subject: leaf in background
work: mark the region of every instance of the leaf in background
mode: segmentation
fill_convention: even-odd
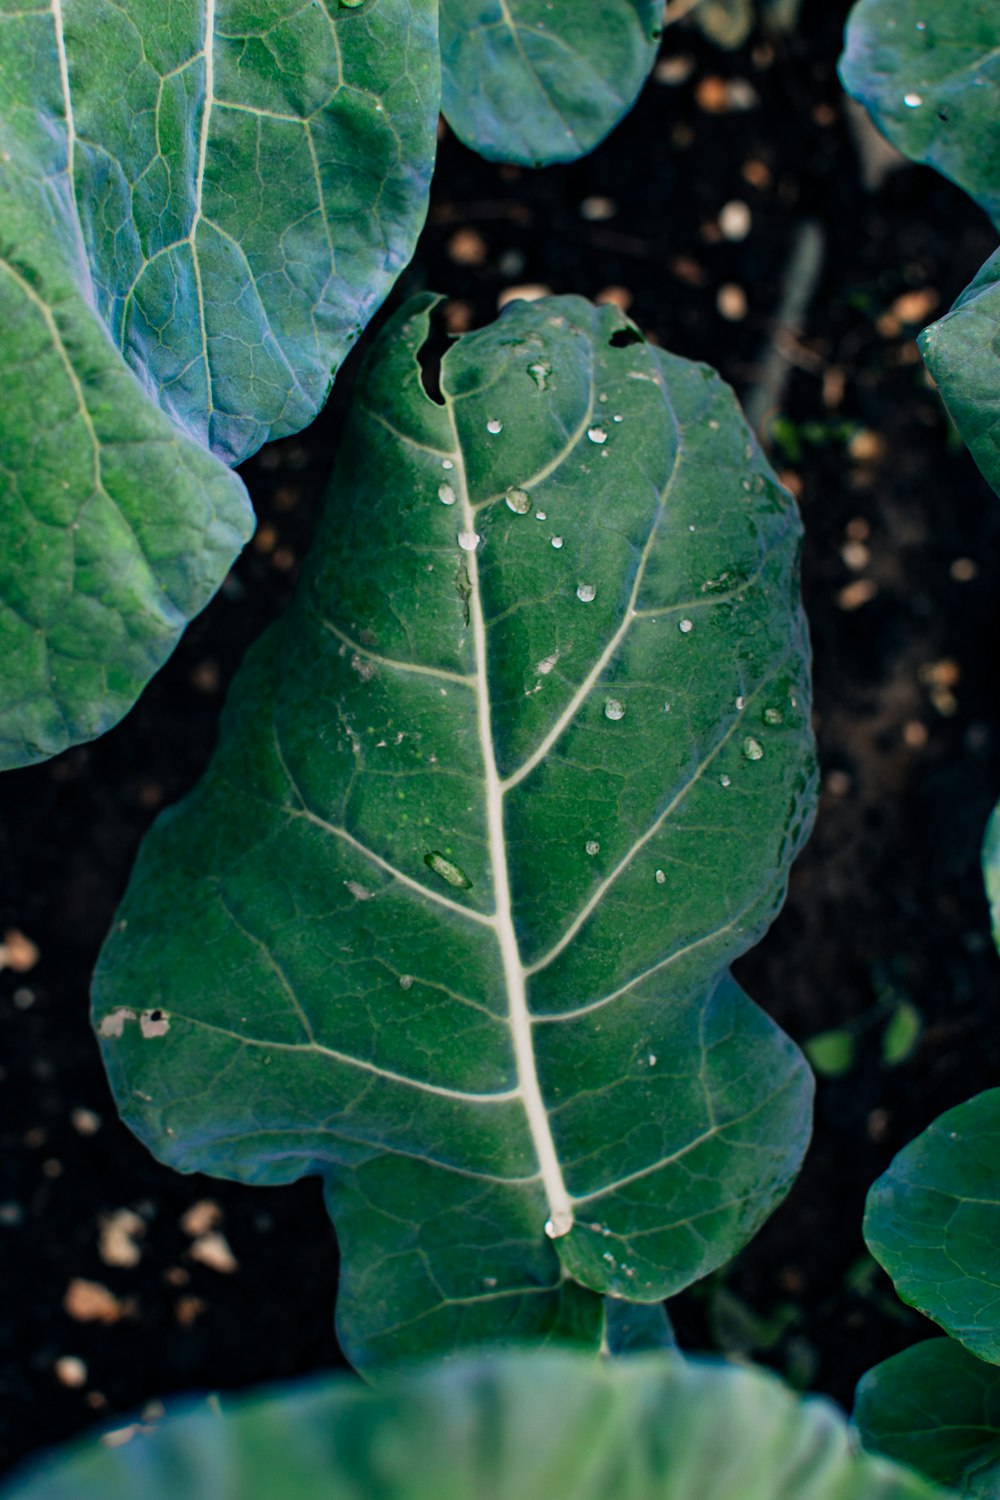
[[[975,1357],[953,1339],[928,1339],[881,1363],[865,1374],[857,1389],[853,1420],[866,1449],[910,1466],[965,1496],[993,1500],[1000,1491],[1000,1369]]]
[[[995,810],[987,825],[982,858],[985,885],[990,908],[992,929],[995,944],[1000,951],[1000,810]]]
[[[842,1076],[849,1072],[855,1061],[856,1043],[854,1035],[848,1030],[841,1028],[828,1030],[812,1037],[804,1043],[804,1051],[814,1069],[823,1076],[834,1078]]]
[[[867,1245],[891,1277],[900,1297],[933,1319],[980,1357],[1000,1364],[1000,1310],[997,1303],[997,1285],[1000,1278],[1000,1088],[984,1092],[938,1117],[927,1130],[901,1151],[869,1192],[864,1228]]]
[[[266,441],[298,430],[317,414],[337,367],[409,257],[425,212],[439,93],[435,0],[373,0],[363,9],[338,9],[334,0],[123,0],[55,0],[44,10],[0,0],[0,552],[0,766],[28,763],[104,731],[122,715],[218,586],[253,526],[243,484],[226,471]]]
[[[1000,226],[1000,135],[995,128],[1000,109],[1000,12],[993,0],[950,0],[933,5],[924,0],[859,0],[850,14],[840,72],[845,88],[868,109],[879,129],[910,159],[932,166],[970,193]]]
[[[1000,312],[1000,250],[989,259],[947,315],[922,332],[919,341],[921,352],[955,425],[988,483],[1000,495],[1000,363],[995,342],[996,327]]]
[[[895,1067],[906,1061],[913,1053],[920,1039],[923,1029],[922,1017],[916,1007],[911,1003],[904,1001],[896,1006],[884,1030],[882,1038],[882,1056],[886,1066]]]
[[[218,754],[201,786],[151,832],[98,969],[94,1008],[120,1110],[142,1139],[172,1165],[271,1184],[321,1171],[343,1254],[338,1326],[350,1359],[363,1366],[475,1341],[555,1334],[597,1341],[602,1293],[655,1303],[704,1275],[742,1247],[788,1189],[808,1139],[811,1079],[800,1052],[737,987],[726,966],[760,936],[782,903],[789,864],[807,833],[815,795],[806,638],[798,591],[799,521],[791,498],[775,481],[728,390],[710,370],[655,350],[614,311],[571,298],[512,304],[496,324],[456,341],[442,362],[443,405],[425,395],[418,360],[434,298],[421,298],[395,319],[362,372],[324,518],[295,605],[250,654],[229,699]]]
[[[455,134],[467,145],[489,159],[533,165],[574,160],[592,150],[631,108],[655,61],[663,19],[663,0],[606,0],[596,8],[573,0],[441,0],[442,109]]]
[[[472,1500],[668,1500],[929,1500],[940,1492],[916,1476],[879,1459],[853,1454],[845,1423],[831,1403],[798,1399],[773,1377],[762,1372],[656,1354],[602,1362],[580,1356],[531,1353],[499,1359],[453,1362],[371,1391],[350,1380],[330,1378],[269,1393],[225,1399],[221,1417],[202,1402],[190,1410],[179,1405],[158,1424],[108,1448],[91,1439],[25,1473],[3,1490],[4,1500],[212,1500],[231,1495],[243,1500],[349,1500]]]

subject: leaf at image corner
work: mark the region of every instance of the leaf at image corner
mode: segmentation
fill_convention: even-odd
[[[1000,228],[1000,141],[994,124],[1000,112],[1000,11],[992,0],[947,0],[933,5],[924,0],[858,0],[849,17],[840,71],[843,86],[868,109],[882,133],[911,160],[930,165],[970,193]]]
[[[228,470],[269,440],[298,431],[317,415],[340,364],[411,254],[426,209],[440,91],[436,0],[379,0],[360,10],[259,0],[210,0],[203,6],[56,0],[48,7],[0,6],[0,452],[0,767],[30,763],[106,731],[124,714],[220,584],[253,527],[246,489]]]
[[[442,406],[425,395],[419,361],[433,298],[408,305],[388,326],[361,373],[323,521],[293,607],[249,655],[230,695],[214,765],[189,799],[160,820],[147,842],[98,969],[94,1006],[110,1076],[125,1119],[162,1158],[180,1167],[273,1184],[320,1171],[342,1251],[338,1325],[349,1358],[367,1368],[476,1342],[553,1338],[598,1345],[604,1294],[653,1304],[708,1273],[742,1247],[788,1190],[808,1140],[812,1083],[802,1055],[730,977],[727,965],[761,935],[783,901],[789,864],[810,828],[815,789],[806,635],[798,595],[799,518],[716,374],[647,345],[616,311],[568,298],[513,304],[494,325],[455,341],[441,364]],[[120,1015],[155,1006],[167,1028],[154,1039]]]
[[[576,159],[593,149],[631,108],[654,63],[662,28],[663,0],[605,0],[596,7],[573,0],[441,0],[442,112],[462,142],[489,159],[535,166]]]
[[[920,1342],[867,1371],[858,1386],[852,1420],[865,1449],[911,1467],[969,1500],[994,1500],[1000,1490],[1000,1368],[976,1357],[954,1339],[936,1338]]]
[[[1000,1364],[1000,1313],[997,1309],[996,1288],[1000,1275],[1000,1089],[991,1089],[946,1112],[898,1154],[869,1192],[863,1228],[868,1248],[892,1278],[898,1295],[936,1322],[979,1358]]]

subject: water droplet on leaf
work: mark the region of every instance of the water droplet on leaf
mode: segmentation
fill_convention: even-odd
[[[528,514],[532,508],[532,500],[526,491],[520,488],[512,487],[507,490],[505,498],[507,506],[512,512],[522,515]]]
[[[606,443],[608,435],[606,429],[598,425],[588,428],[588,438],[594,443],[599,445]]]
[[[497,418],[491,418],[486,422],[487,431],[494,435],[499,434],[503,429],[503,422]]]
[[[458,542],[460,547],[467,552],[474,552],[480,540],[478,533],[465,531],[458,534]]]
[[[773,707],[767,707],[763,713],[763,722],[769,725],[780,725],[783,721],[783,715],[780,709]]]
[[[600,843],[594,839],[587,842],[585,847],[587,855],[592,857],[597,855],[600,850]]]
[[[679,623],[679,629],[682,634],[689,634],[693,629],[693,622],[689,619],[682,619]]]
[[[749,736],[743,741],[742,752],[745,758],[751,761],[758,761],[763,758],[764,753],[764,749],[760,742],[752,736]]]
[[[624,716],[626,710],[624,704],[618,700],[613,698],[606,701],[604,711],[606,718],[613,721],[621,720]]]
[[[596,587],[592,584],[582,583],[578,585],[576,592],[578,598],[583,602],[592,602],[596,595]]]
[[[551,540],[551,546],[557,550],[562,549],[563,543],[563,538],[560,536],[554,536]]]
[[[661,885],[666,883],[666,877],[665,872],[661,869],[656,869],[655,876],[656,883]]]
[[[438,498],[444,505],[449,506],[453,505],[456,500],[456,493],[452,485],[443,482],[438,489]]]
[[[424,855],[424,862],[433,872],[441,877],[448,884],[456,888],[467,889],[471,888],[472,882],[460,866],[438,851],[430,851]]]

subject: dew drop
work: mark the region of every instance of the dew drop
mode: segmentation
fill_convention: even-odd
[[[769,725],[780,725],[783,721],[783,714],[780,709],[773,707],[767,707],[763,713],[763,721]]]
[[[735,699],[735,706],[738,711],[742,711],[745,707],[745,698],[741,695]]]
[[[764,750],[760,742],[752,736],[748,736],[743,742],[742,751],[745,758],[751,761],[758,761],[763,758]]]
[[[545,1232],[547,1236],[554,1239],[561,1237],[570,1232],[573,1227],[574,1220],[572,1213],[569,1209],[556,1211],[545,1223]]]
[[[534,381],[539,390],[543,391],[547,388],[548,378],[551,373],[551,366],[546,362],[540,361],[533,364],[528,367],[528,372]]]
[[[904,104],[909,108],[917,108],[921,106],[923,102],[922,96],[915,92],[909,92],[904,97]]]
[[[454,470],[454,464],[452,460],[446,458],[442,462],[442,468],[447,471]]]
[[[543,511],[537,511],[536,514],[536,519],[539,521],[543,521],[547,519],[547,514]]]
[[[690,634],[693,629],[693,622],[689,619],[682,619],[679,623],[679,629],[682,634]]]
[[[465,531],[458,534],[458,542],[460,547],[467,552],[474,552],[480,540],[479,534],[472,532]]]
[[[503,429],[503,422],[497,418],[491,418],[486,422],[487,431],[494,435],[499,434]]]
[[[594,840],[591,840],[586,843],[585,847],[587,855],[592,857],[597,855],[600,850],[600,845],[598,841]]]
[[[591,442],[600,445],[606,443],[608,435],[606,429],[598,424],[588,429],[588,437]]]
[[[452,887],[464,889],[471,888],[472,882],[462,868],[439,851],[428,851],[424,856],[424,863],[436,874]]]
[[[656,869],[655,876],[656,883],[662,885],[666,883],[666,877],[665,872],[661,869]]]
[[[577,586],[576,594],[579,600],[583,602],[592,602],[596,596],[596,588],[594,584],[582,583]]]
[[[724,788],[731,786],[731,778],[726,774],[722,774],[719,779],[720,785]]]
[[[551,546],[557,550],[562,549],[563,543],[563,538],[560,536],[554,536],[551,540]]]
[[[620,423],[624,420],[623,415],[619,414],[615,414],[613,417],[613,421],[616,423]]]
[[[648,1062],[650,1067],[655,1067],[657,1062],[657,1055],[651,1052],[648,1056]]]
[[[621,701],[612,698],[607,700],[605,704],[604,711],[606,718],[612,721],[617,721],[623,718],[626,710],[624,705]]]
[[[450,483],[442,483],[438,489],[438,498],[444,505],[449,506],[453,505],[456,501],[456,492]]]
[[[498,1278],[491,1276],[484,1276],[482,1279],[482,1283],[485,1288],[491,1290],[495,1288],[498,1283]]]
[[[404,990],[409,990],[412,986],[414,981],[412,976],[405,974],[399,977],[398,983],[400,988]]]
[[[505,497],[507,506],[512,512],[522,515],[528,514],[532,508],[532,502],[527,492],[521,488],[514,487],[507,489]]]

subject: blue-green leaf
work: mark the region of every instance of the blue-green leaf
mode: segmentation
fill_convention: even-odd
[[[359,10],[323,0],[58,0],[45,7],[0,2],[0,766],[29,762],[104,731],[121,716],[219,584],[252,527],[248,496],[228,470],[267,440],[301,429],[321,407],[337,367],[411,253],[426,207],[440,84],[435,0],[372,0]]]
[[[553,1334],[600,1340],[600,1293],[657,1303],[740,1249],[787,1190],[808,1140],[811,1080],[802,1055],[731,979],[727,964],[761,935],[783,899],[789,864],[809,828],[814,792],[807,644],[798,593],[799,518],[757,448],[730,392],[710,370],[651,348],[617,311],[571,298],[512,304],[497,324],[456,341],[441,364],[442,404],[424,394],[417,357],[429,327],[426,297],[397,317],[362,373],[318,538],[294,607],[247,658],[227,708],[219,751],[202,785],[149,836],[96,976],[95,1013],[118,1102],[127,1120],[161,1157],[180,1167],[271,1183],[321,1171],[343,1254],[338,1322],[348,1356],[365,1366],[477,1341]]]
[[[441,0],[441,37],[444,114],[460,139],[488,158],[533,165],[572,160],[588,152],[602,140],[632,106],[653,65],[662,28],[663,0],[605,0],[599,5],[581,5],[578,0]]]

